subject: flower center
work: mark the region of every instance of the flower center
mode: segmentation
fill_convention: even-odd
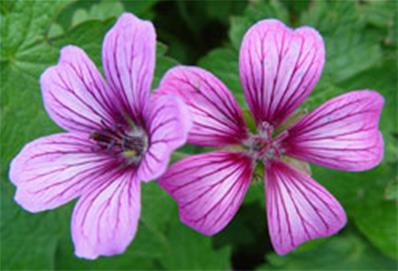
[[[105,128],[101,130],[94,131],[90,136],[90,138],[96,141],[98,146],[103,150],[109,153],[117,158],[122,160],[122,163],[126,166],[133,165],[137,165],[141,160],[148,146],[148,139],[146,134],[144,130],[138,127],[125,127],[121,125],[116,125],[115,127],[109,128]]]
[[[258,160],[265,162],[270,159],[278,157],[283,153],[283,149],[281,146],[282,141],[287,137],[288,133],[287,131],[282,132],[274,138],[273,138],[272,134],[274,129],[269,123],[263,122],[257,129],[259,134],[251,134],[248,139],[243,142],[244,147],[253,159]]]

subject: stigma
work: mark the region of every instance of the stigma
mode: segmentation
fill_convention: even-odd
[[[90,138],[95,141],[100,150],[108,153],[113,156],[118,160],[120,160],[123,166],[138,165],[145,153],[147,149],[148,145],[148,138],[146,132],[142,128],[134,126],[132,127],[130,126],[116,125],[111,128],[104,128],[100,130],[95,131],[90,134]]]
[[[242,144],[247,153],[255,160],[259,160],[263,162],[277,158],[278,158],[283,154],[284,150],[282,146],[282,142],[288,135],[288,131],[284,131],[277,135],[273,135],[274,130],[273,126],[266,122],[262,122],[257,128],[257,134],[251,134]]]

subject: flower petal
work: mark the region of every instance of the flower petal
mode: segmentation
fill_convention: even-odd
[[[320,77],[324,62],[325,54],[323,39],[315,29],[308,27],[301,27],[295,30],[288,28],[281,21],[271,19],[258,22],[248,30],[243,39],[240,51],[240,76],[244,90],[245,97],[257,123],[266,121],[275,127],[282,123],[304,100],[309,94]]]
[[[59,62],[57,65],[49,68],[41,75],[40,82],[45,106],[52,119],[61,127],[69,131],[84,132],[90,132],[101,127],[102,123],[112,123],[113,119],[112,115],[115,107],[110,103],[111,99],[109,99],[110,91],[98,70],[83,50],[74,46],[66,46],[61,51]]]
[[[110,165],[109,157],[93,151],[93,146],[89,141],[87,135],[83,135],[75,133],[62,133],[40,138],[28,144],[27,144],[13,160],[10,166],[10,179],[17,187],[15,199],[22,207],[32,212],[37,212],[58,207],[81,195],[82,192],[90,187],[97,182],[100,176],[109,169]]]
[[[175,94],[182,98],[189,107],[193,117],[193,126],[189,135],[188,143],[204,146],[221,146],[238,144],[247,137],[247,128],[240,107],[231,93],[221,81],[209,72],[200,68],[184,66],[179,66],[169,70],[163,78],[160,84],[159,93],[170,93]]]
[[[82,196],[75,207],[72,218],[72,235],[75,246],[75,254],[80,257],[90,259],[94,259],[101,255],[108,256],[123,253],[134,237],[137,229],[141,206],[140,199],[140,181],[135,177],[133,172],[122,172],[118,171],[110,175],[108,181],[101,184]]]
[[[165,171],[172,153],[175,149],[183,145],[186,141],[192,124],[187,106],[176,96],[172,95],[154,95],[151,100],[149,108],[144,114],[145,122],[147,126],[147,131],[149,138],[149,147],[140,165],[137,173],[140,180],[149,181],[158,178]]]
[[[280,255],[284,255],[304,242],[310,240],[322,237],[326,237],[334,234],[344,227],[346,220],[346,216],[342,207],[336,199],[324,188],[308,176],[280,161],[275,161],[266,165],[266,202],[269,231],[272,243],[276,251]]]
[[[141,114],[148,100],[155,67],[156,39],[156,35],[155,30],[151,22],[141,20],[132,14],[126,13],[121,15],[115,25],[106,35],[103,45],[102,58],[105,75],[117,98],[120,102],[121,110],[133,118],[138,124],[141,120]]]
[[[250,183],[253,170],[253,163],[251,159],[243,153],[227,151],[216,151],[205,154],[195,155],[179,161],[169,168],[167,172],[162,176],[159,182],[160,186],[166,190],[177,202],[179,206],[180,218],[182,222],[202,233],[208,235],[212,235],[217,233],[225,227],[237,212],[243,200]]]
[[[353,91],[330,100],[320,106],[295,124],[289,131],[289,136],[286,140],[285,146],[287,154],[303,160],[323,166],[344,170],[355,171],[367,170],[379,164],[383,157],[383,138],[378,128],[379,120],[384,101],[383,97],[378,92],[363,90],[365,91]]]

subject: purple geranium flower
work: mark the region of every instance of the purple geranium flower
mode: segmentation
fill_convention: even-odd
[[[123,14],[104,39],[102,55],[103,66],[107,81],[102,76],[82,49],[72,46],[68,46],[62,49],[59,63],[42,74],[40,81],[45,106],[52,119],[61,127],[68,131],[38,139],[26,145],[11,163],[10,178],[17,187],[15,198],[20,205],[32,213],[55,208],[76,198],[80,197],[74,209],[71,226],[76,256],[93,259],[101,255],[114,255],[124,251],[135,235],[140,214],[140,182],[158,178],[165,170],[172,151],[185,143],[190,125],[190,120],[186,117],[188,110],[183,102],[174,95],[149,95],[155,66],[156,34],[151,22],[141,20],[131,14]]]
[[[217,151],[191,156],[176,163],[160,178],[160,184],[178,203],[182,222],[202,233],[212,235],[223,229],[235,215],[244,198],[252,177],[256,162],[263,163],[269,233],[274,247],[278,254],[284,255],[305,241],[334,234],[346,224],[346,216],[342,207],[330,193],[297,166],[297,159],[336,169],[351,171],[367,170],[379,164],[383,156],[383,139],[378,127],[379,119],[383,104],[383,97],[374,91],[367,90],[353,91],[330,100],[297,121],[288,119],[310,93],[320,76],[325,58],[324,43],[317,31],[309,27],[303,27],[293,30],[276,20],[263,20],[251,27],[244,37],[240,51],[240,76],[246,100],[257,127],[257,134],[252,134],[248,129],[238,104],[224,84],[212,74],[200,68],[188,67],[177,67],[169,71],[161,81],[160,92],[178,94],[188,104],[193,117],[193,126],[189,134],[188,142],[196,145],[224,148]],[[293,159],[296,165],[286,162]]]

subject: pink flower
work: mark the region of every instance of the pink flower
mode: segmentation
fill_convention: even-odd
[[[382,96],[371,90],[353,91],[330,100],[289,126],[287,130],[279,132],[288,119],[310,93],[321,74],[325,57],[323,40],[316,30],[309,27],[303,27],[293,30],[276,20],[263,20],[254,25],[245,35],[240,50],[240,75],[245,97],[257,125],[257,134],[252,134],[248,129],[238,104],[225,85],[212,74],[200,68],[188,67],[177,67],[167,72],[160,85],[160,92],[178,94],[188,105],[193,117],[193,126],[188,137],[188,143],[209,147],[218,147],[223,149],[189,157],[174,164],[160,179],[160,184],[178,203],[182,222],[202,233],[212,235],[222,230],[234,216],[242,202],[251,181],[256,162],[263,164],[269,234],[277,254],[284,255],[305,241],[334,234],[346,224],[346,215],[341,205],[329,192],[309,176],[284,161],[289,157],[340,170],[355,171],[367,170],[379,164],[383,156],[383,139],[378,127],[379,119],[383,104]]]
[[[122,253],[135,236],[140,215],[140,188],[142,180],[146,182],[157,178],[165,171],[171,152],[178,147],[185,143],[190,125],[190,120],[186,118],[188,110],[182,101],[174,95],[149,95],[155,66],[156,34],[151,22],[141,20],[131,14],[123,14],[112,29],[106,35],[103,45],[102,58],[106,81],[84,51],[74,46],[68,46],[62,49],[59,63],[42,74],[40,81],[45,106],[51,118],[68,132],[55,134],[38,139],[26,145],[11,163],[10,178],[17,188],[15,199],[26,211],[37,212],[55,208],[79,197],[73,212],[71,230],[77,256],[92,259],[102,255],[111,255]]]

